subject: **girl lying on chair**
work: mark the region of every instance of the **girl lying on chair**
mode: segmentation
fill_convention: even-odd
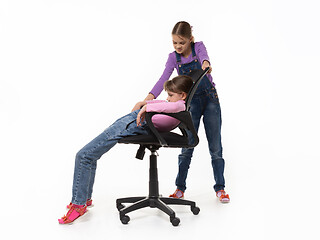
[[[149,134],[147,125],[144,120],[146,112],[162,112],[171,113],[183,111],[185,110],[185,100],[189,91],[194,83],[191,78],[187,76],[181,75],[165,82],[164,87],[168,94],[167,101],[163,100],[154,100],[141,102],[142,108],[132,112],[120,118],[84,147],[77,153],[75,160],[75,165],[72,192],[72,199],[69,205],[67,206],[68,210],[67,214],[57,221],[61,224],[67,224],[72,222],[79,217],[86,213],[88,207],[92,205],[92,201],[91,198],[97,163],[97,160],[101,158],[102,155],[110,150],[121,138],[134,135]],[[169,116],[163,115],[154,115],[152,121],[157,130],[163,132],[173,130],[179,123],[179,121]]]

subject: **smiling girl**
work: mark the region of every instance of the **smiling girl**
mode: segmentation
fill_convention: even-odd
[[[194,42],[194,38],[192,34],[192,29],[189,23],[182,21],[176,24],[172,31],[172,41],[175,51],[170,53],[163,73],[162,75],[144,100],[151,100],[157,98],[163,90],[163,83],[170,77],[175,68],[179,75],[186,75],[194,69],[206,69],[208,66],[210,69],[206,77],[203,78],[191,102],[190,111],[197,131],[202,117],[206,134],[214,177],[216,183],[213,187],[221,203],[228,203],[230,200],[229,195],[224,191],[225,185],[224,172],[225,162],[222,156],[221,131],[221,112],[219,100],[212,78],[210,74],[212,69],[210,65],[210,60],[203,42]],[[183,198],[186,187],[186,180],[194,149],[183,149],[179,157],[179,171],[176,180],[177,190],[169,197],[179,198]],[[141,101],[134,106],[133,111],[141,107]]]

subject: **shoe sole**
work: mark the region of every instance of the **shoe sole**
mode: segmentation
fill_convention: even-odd
[[[184,199],[184,197],[179,197],[181,198],[169,196],[169,198],[182,199]]]
[[[228,199],[225,200],[223,199],[219,201],[222,203],[229,203],[231,201]]]

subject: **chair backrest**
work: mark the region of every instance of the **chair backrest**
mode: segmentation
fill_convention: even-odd
[[[140,144],[140,147],[137,153],[137,158],[142,160],[145,148],[147,148],[150,150],[154,149],[156,150],[161,147],[179,147],[189,148],[194,147],[199,143],[199,139],[196,131],[193,124],[190,112],[189,113],[190,105],[191,101],[202,79],[207,73],[209,71],[209,67],[204,70],[200,69],[192,70],[189,75],[193,79],[194,83],[185,101],[186,103],[186,111],[182,111],[177,113],[169,113],[147,112],[145,117],[148,126],[152,134],[144,135],[131,136],[125,137],[119,140],[119,143],[127,143]],[[172,117],[182,122],[178,126],[181,131],[182,135],[177,134],[173,132],[165,132],[159,133],[155,127],[152,122],[152,117],[156,114],[164,114]],[[187,130],[191,133],[193,137],[193,141],[189,142]]]
[[[196,91],[198,86],[203,78],[207,73],[209,71],[209,67],[204,70],[201,69],[197,69],[193,70],[187,75],[189,76],[193,79],[194,83],[189,92],[185,102],[186,106],[186,110],[189,111],[190,107],[190,104],[194,94],[195,94]]]

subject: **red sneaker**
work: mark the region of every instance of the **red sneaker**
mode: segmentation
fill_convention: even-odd
[[[176,189],[176,191],[168,197],[175,198],[176,198],[181,199],[179,198],[183,199],[184,197],[184,192],[178,189]]]
[[[229,203],[230,201],[229,195],[227,194],[226,193],[224,190],[219,190],[221,191],[218,191],[217,190],[216,195],[219,199],[221,203]]]
[[[92,203],[92,199],[88,199],[86,203],[86,206],[89,207],[93,206]],[[70,209],[72,205],[71,201],[69,205],[67,205],[67,209]]]
[[[72,205],[70,209],[65,216],[64,216],[60,219],[58,219],[58,222],[61,224],[66,224],[71,223],[78,218],[83,215],[87,212],[87,206],[85,205],[79,208],[80,207],[75,207],[75,205]]]

